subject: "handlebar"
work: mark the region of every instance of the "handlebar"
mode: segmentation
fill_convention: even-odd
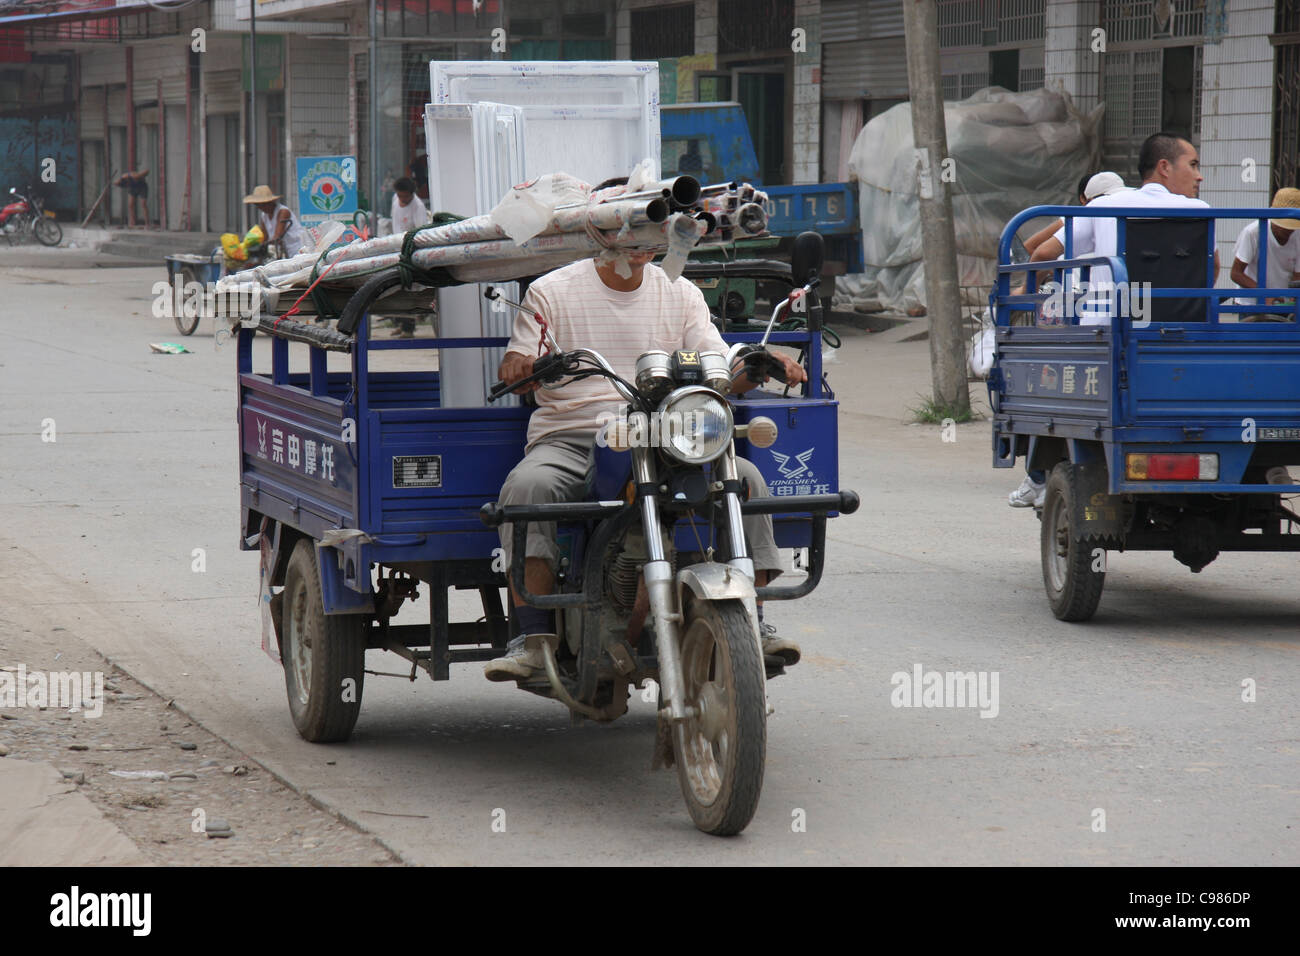
[[[639,406],[643,404],[643,398],[617,375],[605,359],[595,350],[580,348],[565,352],[551,352],[535,360],[533,373],[513,383],[498,380],[489,391],[488,400],[494,401],[522,386],[536,381],[546,385],[557,381],[564,376],[585,373],[578,363],[585,358],[596,367],[585,371],[586,375],[599,374],[610,379],[616,389],[627,401]]]

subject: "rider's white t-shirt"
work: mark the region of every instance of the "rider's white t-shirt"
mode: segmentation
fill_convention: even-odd
[[[645,351],[656,349],[671,353],[677,349],[713,350],[726,355],[728,347],[710,320],[708,308],[700,290],[685,277],[672,282],[658,265],[646,264],[640,288],[630,293],[609,289],[598,276],[593,259],[586,259],[551,272],[532,283],[523,303],[529,311],[528,316],[516,313],[508,351],[537,356],[540,330],[532,315],[533,310],[545,317],[560,349],[590,348],[600,353],[619,376],[633,383],[637,358]],[[554,432],[581,430],[595,432],[602,422],[601,413],[616,415],[625,403],[607,378],[595,376],[567,384],[557,390],[541,389],[533,393],[539,405],[529,421],[528,446]]]
[[[1118,236],[1118,220],[1114,218],[1096,217],[1078,217],[1073,219],[1071,256],[1075,258],[1091,256],[1113,256],[1117,254]],[[1209,204],[1202,200],[1171,193],[1161,184],[1149,181],[1138,188],[1098,197],[1090,202],[1087,208],[1110,207],[1190,207],[1209,208]],[[1078,312],[1080,325],[1110,325],[1110,294],[1111,282],[1110,269],[1103,267],[1093,267],[1091,271],[1091,294],[1081,303]],[[1054,238],[1064,245],[1065,226],[1055,233]]]

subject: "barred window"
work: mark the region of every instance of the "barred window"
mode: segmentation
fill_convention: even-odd
[[[995,46],[1044,40],[1045,33],[1045,0],[938,0],[937,16],[940,48],[953,48],[977,46]]]
[[[660,59],[694,54],[694,4],[681,5],[632,11],[630,28],[631,42],[631,58],[635,60]]]
[[[982,0],[939,0],[937,14],[939,43],[940,47],[982,46],[983,40],[984,13]]]
[[[718,52],[724,54],[778,49],[789,52],[794,21],[793,0],[718,0]]]
[[[1108,42],[1118,43],[1177,37],[1198,37],[1203,35],[1205,26],[1204,0],[1102,0],[1102,26],[1106,31]]]
[[[997,41],[1002,44],[1044,39],[1045,32],[1044,0],[1000,0],[997,4]]]
[[[1020,71],[1020,91],[1023,92],[1043,88],[1045,80],[1044,75],[1044,68],[1022,68]]]

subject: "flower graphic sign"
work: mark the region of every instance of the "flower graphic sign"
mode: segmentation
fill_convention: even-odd
[[[335,219],[350,220],[357,209],[357,165],[355,156],[329,156],[325,157],[298,157],[297,163],[298,206],[300,222],[317,223]]]

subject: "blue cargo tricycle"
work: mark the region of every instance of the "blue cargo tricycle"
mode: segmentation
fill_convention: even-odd
[[[836,402],[823,381],[820,344],[822,321],[814,290],[821,259],[819,237],[811,236],[784,275],[794,301],[809,300],[807,325],[801,331],[733,334],[730,357],[705,352],[647,353],[634,381],[624,381],[595,353],[573,342],[537,361],[532,377],[545,384],[596,374],[613,380],[629,413],[598,440],[592,495],[581,502],[502,507],[495,502],[506,475],[523,456],[528,407],[441,407],[438,372],[373,370],[371,356],[380,350],[482,348],[507,344],[501,338],[370,340],[369,311],[382,295],[390,308],[401,278],[377,274],[341,304],[335,327],[264,314],[241,322],[238,339],[242,547],[261,549],[264,649],[283,664],[291,715],[300,734],[309,741],[342,741],[350,735],[360,709],[366,649],[391,650],[437,680],[449,679],[452,664],[499,658],[510,634],[509,611],[501,596],[507,580],[529,605],[556,609],[557,633],[529,638],[545,663],[545,673],[518,683],[521,689],[562,702],[576,718],[608,721],[626,713],[630,686],[660,689],[655,759],[676,769],[692,819],[705,832],[730,835],[744,829],[757,805],[765,763],[766,678],[782,668],[761,654],[755,601],[802,597],[814,589],[824,569],[826,518],[857,509],[858,497],[838,487]],[[795,583],[757,586],[740,519],[754,513],[772,514],[778,546],[807,550],[807,576]],[[743,362],[753,378],[777,366],[765,347],[768,341],[800,347],[807,380],[799,394],[763,393],[729,401],[725,396],[734,364]],[[525,578],[523,541],[528,522],[555,522],[562,553],[555,594],[530,594]],[[448,598],[451,588],[477,590],[483,609],[478,621],[449,621]],[[424,582],[432,591],[428,624],[398,624],[392,619]],[[738,454],[757,463],[772,494],[754,496],[736,472]],[[256,334],[271,335],[271,368],[253,371],[253,341]],[[514,564],[506,568],[497,526],[512,524]],[[634,440],[637,423],[664,423],[657,444]],[[307,369],[290,369],[290,344],[307,344]],[[350,371],[329,371],[329,351],[349,353]]]
[[[1010,468],[1021,458],[1027,468],[1048,473],[1040,514],[1042,576],[1052,612],[1063,621],[1083,621],[1093,617],[1103,591],[1108,551],[1167,551],[1196,573],[1225,551],[1300,551],[1299,517],[1287,499],[1300,490],[1293,468],[1300,463],[1300,330],[1294,289],[1215,289],[1215,227],[1225,219],[1259,220],[1262,235],[1271,219],[1293,215],[1295,210],[1045,207],[1028,208],[1010,221],[1001,236],[997,284],[990,299],[996,321],[996,359],[989,375],[994,467]],[[1075,257],[1068,228],[1063,259],[1029,266],[1012,262],[1011,243],[1022,222],[1041,217],[1117,217],[1117,255]],[[1084,290],[1094,269],[1105,266],[1111,279]],[[1039,269],[1055,273],[1050,288],[1038,285]],[[1106,318],[1102,324],[1079,324],[1079,314]],[[1265,250],[1257,272],[1268,275]],[[1043,323],[1044,304],[1053,323]]]

